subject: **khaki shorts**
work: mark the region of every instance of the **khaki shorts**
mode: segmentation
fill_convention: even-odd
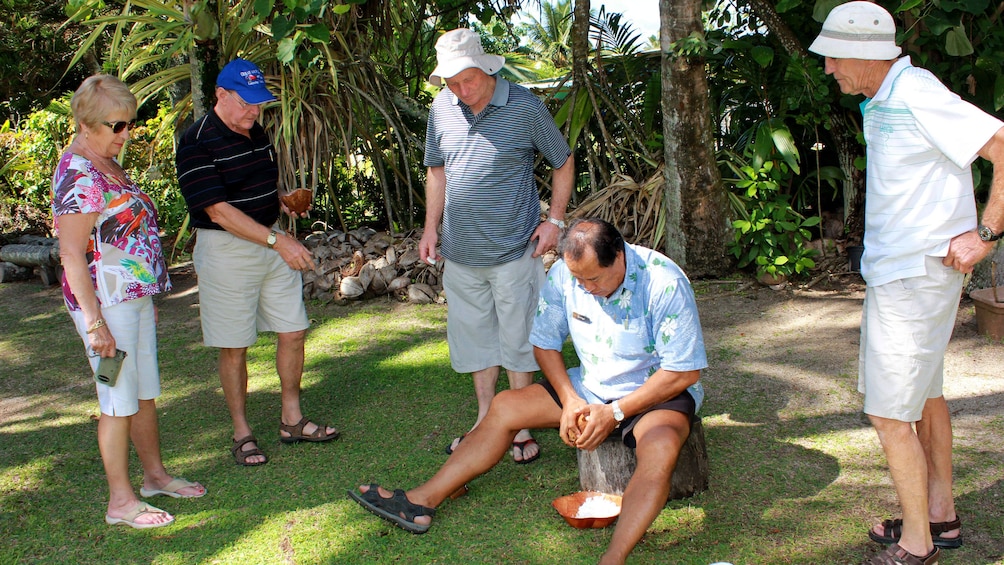
[[[445,265],[443,282],[448,304],[447,333],[452,368],[457,372],[469,373],[497,366],[516,372],[533,372],[539,370],[529,339],[541,287],[545,277],[542,259],[532,257],[534,245],[530,245],[525,253],[520,259],[494,267],[469,267],[450,261]]]
[[[859,391],[865,394],[864,412],[870,415],[907,422],[919,422],[926,400],[942,396],[944,359],[946,349],[953,330],[962,288],[963,274],[943,265],[939,257],[926,257],[927,275],[894,281],[884,285],[867,288],[863,307],[859,361]]]
[[[134,415],[140,410],[138,401],[155,399],[161,393],[157,347],[155,310],[151,296],[126,301],[100,310],[115,341],[116,348],[126,352],[114,387],[95,383],[101,413],[111,416],[122,417]],[[86,322],[82,311],[70,311],[71,317],[87,351],[92,374],[96,370],[100,358],[90,350]]]
[[[260,331],[290,333],[308,329],[309,322],[303,301],[301,273],[289,268],[278,252],[261,245],[244,240],[222,230],[198,229],[193,261],[198,277],[201,324],[205,346],[224,348],[245,348],[254,344]]]

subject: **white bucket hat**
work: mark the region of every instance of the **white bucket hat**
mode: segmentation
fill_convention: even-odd
[[[830,58],[873,60],[890,60],[899,56],[903,50],[895,44],[896,26],[892,17],[882,6],[866,1],[852,1],[840,5],[832,9],[824,21],[821,32],[809,47],[809,51]]]
[[[442,79],[449,79],[466,69],[475,67],[480,69],[488,75],[493,75],[499,72],[505,63],[505,58],[501,56],[485,54],[478,34],[470,29],[460,28],[448,32],[440,37],[435,46],[437,54],[437,65],[429,77],[429,82],[436,86],[442,86]]]

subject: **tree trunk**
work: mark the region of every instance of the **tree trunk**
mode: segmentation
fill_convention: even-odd
[[[662,63],[662,103],[665,165],[664,212],[665,253],[694,277],[720,276],[730,270],[731,262],[726,253],[730,232],[727,216],[727,198],[717,167],[713,142],[710,106],[704,57],[696,55],[676,55],[670,50],[673,43],[687,38],[693,33],[703,34],[701,0],[660,0]]]
[[[191,54],[191,84],[193,119],[197,120],[206,114],[212,106],[215,94],[215,82],[220,70],[220,39],[218,33],[210,38],[196,41]],[[217,0],[204,0],[203,12],[214,15],[218,13],[218,5]],[[195,2],[189,0],[185,2],[186,11],[190,9]]]

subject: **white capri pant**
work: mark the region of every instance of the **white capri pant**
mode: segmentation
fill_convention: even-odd
[[[139,411],[139,400],[154,400],[160,393],[160,381],[156,332],[155,309],[151,296],[126,301],[112,306],[102,307],[102,315],[119,349],[126,352],[116,384],[112,387],[95,382],[101,413],[118,417],[131,416]],[[77,331],[84,344],[93,374],[100,359],[90,350],[86,324],[83,311],[69,311]]]

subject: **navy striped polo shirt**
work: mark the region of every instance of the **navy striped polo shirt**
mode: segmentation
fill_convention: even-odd
[[[525,253],[530,237],[540,222],[540,199],[534,173],[535,154],[540,152],[553,168],[560,168],[572,152],[543,102],[527,89],[498,77],[492,99],[477,117],[446,87],[439,93],[432,104],[427,132],[424,165],[428,167],[445,167],[446,185],[440,253],[449,260],[472,267],[496,266],[518,259]]]
[[[210,220],[205,208],[220,202],[229,203],[262,225],[271,226],[278,220],[280,209],[277,189],[278,181],[278,170],[273,147],[261,124],[255,123],[250,132],[250,138],[233,131],[224,124],[212,109],[208,114],[187,129],[182,137],[177,150],[176,162],[179,185],[189,210],[192,228],[224,229]]]

